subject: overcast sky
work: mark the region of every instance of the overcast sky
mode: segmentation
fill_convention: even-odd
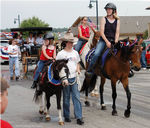
[[[52,27],[70,27],[76,19],[80,16],[95,16],[96,12],[95,3],[93,3],[94,8],[90,9],[88,8],[89,2],[91,0],[0,0],[1,2],[0,7],[1,5],[1,20],[0,27],[1,29],[17,27],[18,23],[14,24],[14,18],[18,18],[17,17],[19,13],[21,17],[21,21],[30,17],[35,16],[39,17],[39,18],[47,23]],[[121,16],[150,16],[150,10],[145,10],[145,8],[150,6],[150,0],[98,0],[98,4],[99,9],[98,14],[99,12],[99,16],[105,16],[106,14],[104,8],[105,5],[109,2],[113,2],[117,7],[118,15]]]

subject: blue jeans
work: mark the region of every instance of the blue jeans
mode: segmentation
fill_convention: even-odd
[[[146,59],[145,54],[146,56],[146,50],[143,50],[141,56],[141,62],[142,68],[146,68],[147,64],[146,63]]]
[[[82,108],[80,100],[80,92],[78,90],[78,86],[77,82],[73,85],[69,85],[65,87],[63,87],[63,114],[65,118],[70,118],[70,95],[72,95],[72,99],[74,108],[74,112],[75,116],[77,119],[81,119],[82,117]],[[71,78],[70,77],[69,82],[73,83],[71,82],[75,81],[75,78]]]
[[[98,42],[96,47],[95,52],[88,67],[88,71],[90,71],[93,67],[97,61],[99,57],[102,53],[102,52],[106,46],[106,44],[103,40],[99,40],[99,42]]]
[[[76,45],[75,46],[75,50],[79,52],[80,52],[80,51],[83,46],[87,41],[85,40],[79,39]]]
[[[34,78],[34,81],[37,81],[38,78],[40,73],[42,70],[44,66],[44,64],[48,61],[39,60],[37,69],[36,70]]]
[[[9,57],[9,67],[10,73],[10,77],[13,77],[13,65],[15,65],[15,73],[16,77],[20,76],[19,63],[19,58],[17,57]]]

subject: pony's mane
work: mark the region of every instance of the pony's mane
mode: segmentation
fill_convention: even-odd
[[[66,69],[67,77],[69,74],[69,70],[67,65],[68,61],[69,60],[63,59],[59,60],[57,60],[52,64],[52,68],[54,76],[54,77],[57,81],[59,78],[59,70],[60,72],[63,67],[67,68]]]

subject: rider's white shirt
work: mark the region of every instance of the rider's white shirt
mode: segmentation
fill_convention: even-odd
[[[32,46],[34,45],[34,39],[35,41],[34,37],[30,38],[29,36],[28,41],[29,39],[29,45]]]
[[[36,42],[37,44],[42,45],[44,40],[43,41],[43,37],[39,38],[41,37],[37,37]]]
[[[68,52],[64,50],[63,50],[59,52],[56,57],[56,60],[64,59],[68,59],[69,60],[67,64],[67,65],[69,69],[70,75],[69,73],[69,78],[73,78],[76,77],[77,64],[79,63],[80,59],[78,52],[74,50],[71,51],[73,52]]]

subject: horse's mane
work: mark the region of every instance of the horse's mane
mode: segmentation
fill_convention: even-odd
[[[117,44],[116,43],[114,47],[115,47],[119,50],[121,50],[121,58],[125,60],[129,60],[129,57],[132,52],[132,50],[134,47],[134,45],[130,47],[130,45],[124,46],[126,45],[121,45],[120,41],[121,42],[127,42],[125,43],[130,42],[131,42],[133,41],[128,39],[130,38],[125,38],[127,39],[120,40]]]
[[[67,65],[68,61],[69,60],[63,59],[60,60],[57,60],[52,64],[52,68],[54,76],[54,77],[57,81],[59,78],[59,70],[60,72],[62,68],[65,67],[66,68],[67,78],[69,74],[69,70]]]

